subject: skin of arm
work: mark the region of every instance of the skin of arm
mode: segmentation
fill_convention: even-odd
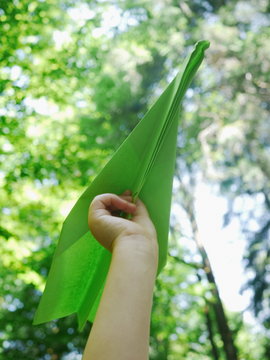
[[[113,194],[106,194],[98,195],[92,202],[89,209],[88,221],[90,230],[98,241],[107,249],[112,252],[112,258],[104,290],[96,316],[85,349],[82,360],[147,360],[149,348],[150,322],[153,293],[158,263],[158,247],[156,231],[145,206],[139,199],[133,204],[130,191],[126,191],[120,196]],[[119,210],[132,214],[132,219],[125,219],[116,215]]]

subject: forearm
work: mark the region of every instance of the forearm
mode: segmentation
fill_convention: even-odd
[[[113,252],[112,260],[105,287],[99,307],[86,347],[83,360],[144,360],[148,359],[150,320],[154,285],[155,281],[157,265],[157,256],[150,251],[146,252],[139,246],[132,247],[127,241],[126,245],[116,246]]]

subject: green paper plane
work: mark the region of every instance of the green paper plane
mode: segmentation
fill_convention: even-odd
[[[63,223],[59,241],[54,256],[44,292],[34,318],[34,325],[39,324],[76,313],[78,318],[79,330],[82,330],[87,320],[93,322],[103,290],[111,259],[111,253],[101,246],[90,233],[88,226],[88,209],[91,202],[96,195],[104,193],[112,193],[119,194],[128,189],[132,191],[134,200],[139,196],[146,206],[157,231],[159,247],[159,256],[158,275],[166,263],[173,176],[174,174],[177,140],[178,121],[180,112],[180,103],[203,59],[205,50],[209,47],[209,41],[199,41],[189,58],[184,64],[183,71],[179,72],[170,84],[122,144],[102,170],[78,200]]]

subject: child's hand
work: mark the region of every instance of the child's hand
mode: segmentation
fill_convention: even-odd
[[[158,246],[155,228],[143,203],[139,199],[133,205],[130,191],[119,196],[109,193],[96,196],[90,205],[88,219],[90,230],[102,246],[112,252],[112,256],[110,266],[101,300],[83,357],[84,360],[91,359],[112,359],[116,360],[137,359],[148,359],[151,308],[153,299],[153,291],[158,265]],[[131,219],[123,218],[118,215],[122,212],[131,214]]]
[[[157,254],[157,237],[155,228],[149,216],[146,208],[142,201],[138,199],[135,204],[132,201],[131,191],[125,191],[122,195],[118,196],[118,195],[108,193],[99,195],[95,197],[89,207],[88,222],[90,230],[99,243],[111,252],[112,252],[116,244],[125,243],[126,246],[139,244],[140,248],[144,248],[144,245],[149,251],[149,245]],[[119,216],[121,211],[132,215],[132,219],[126,219]]]

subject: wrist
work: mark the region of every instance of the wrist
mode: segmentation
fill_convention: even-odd
[[[115,239],[112,245],[112,253],[122,255],[128,258],[136,259],[136,264],[140,266],[144,263],[156,269],[158,265],[158,243],[156,238],[147,238],[146,236],[139,234],[132,234],[130,235],[124,235],[119,237]]]

